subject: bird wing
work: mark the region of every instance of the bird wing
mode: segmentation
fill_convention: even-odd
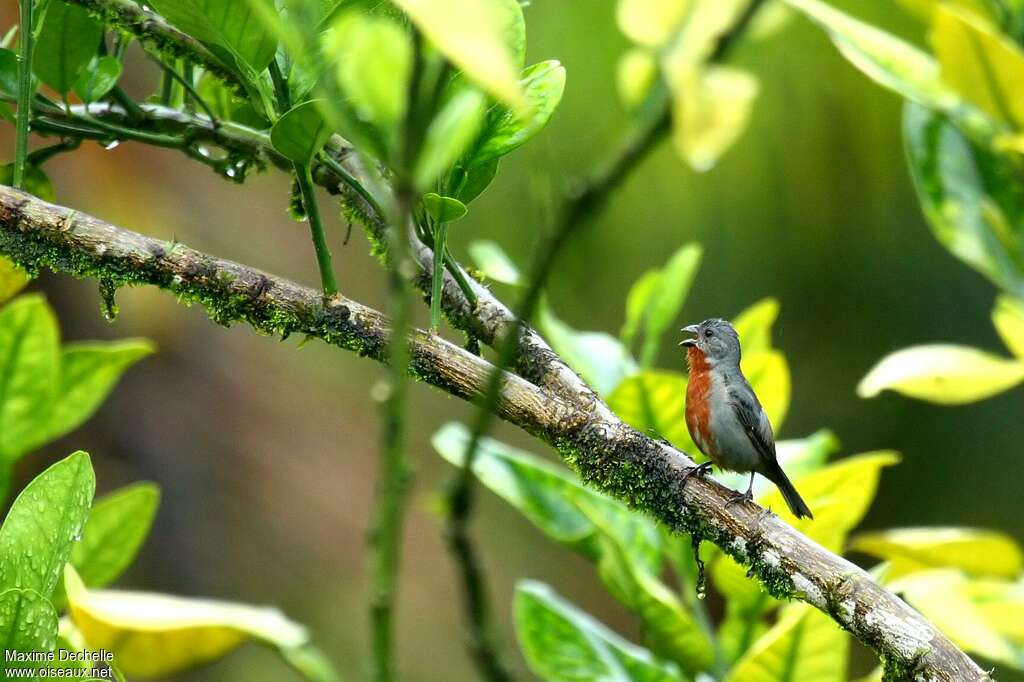
[[[772,428],[766,414],[753,391],[747,386],[736,388],[730,392],[730,403],[737,418],[751,442],[759,454],[768,462],[777,462],[775,443]]]

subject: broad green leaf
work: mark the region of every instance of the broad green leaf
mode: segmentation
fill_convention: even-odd
[[[725,661],[731,666],[750,649],[753,643],[759,639],[768,631],[769,627],[762,614],[769,606],[775,607],[780,603],[766,593],[758,590],[756,585],[752,586],[756,593],[752,604],[743,604],[730,595],[726,595],[725,611],[716,634]],[[741,571],[738,576],[744,587],[751,586],[753,581],[745,578]]]
[[[0,93],[9,97],[15,98],[17,95],[19,72],[18,58],[15,52],[6,48],[0,48]]]
[[[429,40],[473,81],[490,94],[516,110],[525,113],[527,106],[519,84],[518,74],[523,65],[522,57],[525,53],[525,24],[519,3],[515,0],[478,0],[472,3],[459,0],[396,0],[394,4],[404,11]]]
[[[37,77],[62,95],[68,93],[97,51],[104,27],[81,6],[67,3],[62,0],[51,0],[48,5],[44,20],[34,49],[32,67]]]
[[[11,588],[0,592],[0,645],[4,652],[0,666],[4,679],[15,679],[14,669],[36,669],[43,666],[43,662],[28,660],[19,661],[17,654],[47,653],[52,652],[56,644],[58,629],[58,619],[57,614],[49,600],[34,589]]]
[[[561,598],[546,584],[524,580],[517,586],[514,606],[517,637],[531,670],[546,682],[581,682],[589,679],[613,682],[680,682],[684,679],[673,664],[657,660],[649,651],[628,642],[585,613]]]
[[[734,318],[733,323],[739,337],[743,353],[748,354],[771,349],[771,331],[779,313],[780,305],[777,299],[771,298],[765,298],[750,306]]]
[[[537,326],[548,343],[599,395],[606,396],[626,377],[635,373],[638,369],[635,361],[625,346],[614,336],[601,332],[578,331],[557,318],[546,302],[542,302],[537,315]]]
[[[929,568],[957,568],[974,575],[1015,578],[1024,567],[1024,560],[1020,547],[1011,538],[999,532],[957,527],[946,527],[894,529],[861,534],[853,538],[848,548],[887,560],[900,560],[914,564],[922,570]]]
[[[818,682],[845,682],[849,647],[849,637],[826,615],[807,605],[797,604],[786,608],[778,623],[757,640],[726,677],[726,682],[796,682],[806,680]]]
[[[928,620],[942,631],[958,646],[967,651],[992,660],[1019,666],[1020,660],[1012,645],[1000,631],[986,620],[986,616],[975,604],[971,588],[973,583],[960,572],[953,570],[932,570],[909,575],[887,586],[899,594]]]
[[[608,406],[627,423],[650,436],[664,438],[680,449],[692,454],[697,452],[688,432],[685,420],[685,399],[687,379],[683,373],[665,370],[645,370],[620,382],[607,398]]]
[[[261,18],[259,4],[273,12],[273,7],[269,0],[153,0],[150,4],[171,23],[181,30],[202,41],[216,45],[226,50],[256,73],[265,69],[277,50],[277,41],[270,29]]]
[[[699,245],[691,243],[681,247],[671,256],[665,266],[654,275],[646,273],[634,285],[627,296],[626,311],[626,320],[621,333],[624,343],[631,345],[636,330],[643,329],[644,337],[640,363],[645,368],[652,365],[660,348],[663,334],[677,318],[686,299],[700,265],[702,250]]]
[[[312,158],[325,144],[332,132],[319,108],[319,101],[311,100],[297,105],[280,117],[271,129],[271,141],[274,148],[291,161],[301,164],[308,164]]]
[[[0,456],[10,461],[24,453],[33,443],[37,430],[45,424],[58,391],[60,362],[59,333],[56,320],[51,309],[41,295],[25,295],[11,302],[0,313],[0,365],[4,370],[0,375]]]
[[[54,187],[46,173],[36,165],[26,165],[24,183],[24,190],[45,201],[54,202],[56,198]],[[0,165],[0,184],[13,185],[13,164]]]
[[[471,88],[464,88],[457,92],[440,110],[428,127],[423,146],[416,164],[414,176],[417,187],[423,190],[430,188],[439,177],[450,168],[465,151],[479,133],[486,111],[486,97],[480,92]]]
[[[1009,293],[1024,299],[1024,188],[1016,177],[1017,169],[1010,159],[983,149],[973,144],[946,119],[915,105],[908,105],[904,112],[904,135],[910,168],[919,200],[934,234],[942,245]]]
[[[693,4],[685,0],[619,0],[616,15],[618,24],[622,32],[632,41],[640,45],[657,48],[665,44],[676,32],[685,15],[688,5]]]
[[[467,204],[481,194],[490,184],[496,175],[499,159],[492,159],[491,161],[476,165],[469,169],[458,167],[453,172],[453,179],[456,171],[464,175],[451,183],[458,189],[456,198]]]
[[[613,595],[641,619],[644,643],[656,654],[677,662],[685,672],[692,674],[711,665],[713,658],[712,644],[693,616],[687,611],[674,593],[635,559],[634,555],[620,543],[599,515],[591,513],[585,502],[581,508],[599,529],[600,551],[599,574]]]
[[[91,650],[110,650],[120,670],[130,677],[165,677],[220,658],[248,640],[263,642],[285,650],[305,646],[309,638],[305,628],[287,619],[276,609],[219,601],[187,598],[153,593],[87,589],[72,567],[68,566],[63,573],[71,617]]]
[[[88,453],[77,452],[51,466],[33,480],[16,498],[0,530],[0,586],[31,589],[48,598],[57,584],[74,543],[80,535],[87,518],[95,489],[95,480]]]
[[[142,339],[127,339],[111,342],[85,342],[69,344],[63,348],[60,387],[46,426],[43,442],[55,439],[76,428],[93,415],[109,394],[122,374],[139,360],[155,352],[155,347],[150,341]]]
[[[116,580],[133,561],[147,536],[158,507],[160,495],[158,486],[151,483],[137,483],[116,491],[97,500],[92,508],[82,533],[82,538],[73,548],[70,560],[84,583],[90,587],[102,587]]]
[[[0,256],[0,306],[5,303],[25,287],[31,280],[30,275],[5,256]]]
[[[619,502],[581,485],[569,471],[536,456],[488,438],[483,438],[473,461],[473,472],[482,483],[518,510],[547,535],[593,560],[598,559],[597,528],[591,518],[598,518],[618,541],[628,548],[635,560],[654,571],[660,564],[660,537],[654,525],[641,514],[631,512]],[[455,466],[462,466],[469,439],[468,431],[462,424],[448,423],[435,433],[431,443],[440,455]],[[584,504],[587,512],[581,511]]]
[[[471,154],[471,160],[466,164],[471,167],[506,155],[528,141],[543,129],[559,104],[564,90],[566,76],[564,67],[556,60],[548,60],[528,67],[523,73],[521,84],[530,112],[524,116],[511,108],[500,106],[493,108],[489,114],[477,147]]]
[[[1017,357],[1024,360],[1024,304],[1021,300],[1008,296],[1000,296],[992,313],[993,324],[1007,348]]]
[[[85,69],[73,86],[76,93],[83,101],[89,103],[97,101],[106,95],[116,84],[121,75],[122,67],[121,62],[113,56],[104,56],[98,58]]]
[[[616,76],[616,88],[621,102],[630,110],[638,109],[645,100],[658,75],[658,66],[654,55],[651,51],[641,48],[635,48],[624,53],[617,63]]]
[[[481,269],[488,278],[501,283],[512,285],[518,285],[522,283],[521,274],[514,263],[496,242],[489,240],[478,240],[470,243],[468,247],[470,255],[477,267]]]
[[[374,126],[390,139],[395,136],[397,124],[405,117],[409,83],[413,59],[412,45],[406,30],[387,17],[350,11],[340,16],[327,43],[329,54],[336,59],[338,83],[358,117]]]
[[[843,56],[866,75],[883,86],[911,100],[934,109],[951,112],[959,108],[961,99],[941,81],[938,63],[931,56],[911,45],[887,33],[851,17],[818,0],[787,0],[788,4],[798,10],[826,30]]]
[[[942,404],[963,404],[978,401],[1008,390],[1024,380],[1024,361],[1005,359],[978,349],[950,344],[934,344],[903,349],[887,356],[877,363],[861,381],[857,388],[858,395],[863,398],[875,397],[883,390],[892,390],[907,396]]]
[[[441,196],[436,193],[431,192],[424,195],[423,200],[424,209],[437,223],[448,223],[458,220],[466,215],[467,209],[465,205],[460,201],[451,197]]]
[[[976,15],[943,3],[938,5],[933,15],[932,40],[940,66],[943,80],[966,99],[997,120],[1004,121],[1019,129],[1024,125],[1024,94],[1019,87],[1024,75],[1024,51],[1010,39],[1001,35],[995,27]]]
[[[759,88],[757,79],[747,72],[731,67],[718,66],[702,68],[670,61],[666,66],[666,78],[672,95],[673,137],[678,154],[696,171],[706,171],[712,168],[719,159],[745,131]]]

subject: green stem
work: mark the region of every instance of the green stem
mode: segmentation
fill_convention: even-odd
[[[377,218],[382,219],[385,215],[381,206],[374,196],[351,174],[327,152],[323,151],[318,158],[320,162],[328,167],[362,198],[363,198],[375,213]]]
[[[111,99],[119,104],[125,111],[129,120],[135,122],[142,120],[145,116],[145,112],[142,109],[119,85],[115,85],[110,92]]]
[[[291,108],[291,100],[287,82],[284,77],[276,58],[270,61],[268,68],[274,88],[279,107],[282,112]]]
[[[189,99],[194,100],[203,110],[215,126],[219,124],[218,118],[207,104],[195,89],[188,78],[181,75],[162,61],[156,60],[163,70],[164,75],[170,79],[169,83],[172,87],[175,82],[179,84],[187,95]],[[171,99],[171,89],[168,85],[168,81],[165,81],[164,86],[167,93],[168,102]],[[161,95],[162,101],[164,95]],[[166,105],[167,102],[161,102]]]
[[[439,328],[441,316],[441,298],[445,260],[448,223],[440,223],[436,226],[433,250],[433,272],[430,308],[430,328],[436,332]]]
[[[466,278],[464,273],[461,268],[451,255],[450,253],[445,253],[445,264],[446,268],[456,281],[471,306],[475,308],[478,298],[476,293],[472,286]]]
[[[28,135],[31,112],[30,103],[32,92],[32,83],[33,21],[33,0],[19,0],[20,17],[19,40],[19,74],[17,99],[15,153],[13,176],[13,185],[18,188],[23,188],[28,146]]]
[[[331,254],[327,244],[324,230],[316,198],[309,164],[303,164],[295,163],[294,168],[297,182],[302,196],[303,204],[309,221],[311,233],[321,278],[322,287],[325,294],[329,296],[337,293],[338,289],[333,270]]]
[[[170,69],[161,63],[162,71],[161,79],[160,102],[163,106],[169,106],[171,101],[172,89],[174,82],[171,76]]]

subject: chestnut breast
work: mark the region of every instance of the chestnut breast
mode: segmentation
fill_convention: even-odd
[[[713,460],[717,460],[717,448],[710,425],[711,421],[711,394],[712,388],[711,367],[702,351],[692,345],[688,350],[687,359],[690,370],[687,388],[685,415],[687,427],[692,439],[703,454]]]

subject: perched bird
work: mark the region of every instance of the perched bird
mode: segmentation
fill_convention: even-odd
[[[697,446],[710,460],[688,473],[702,475],[708,471],[712,463],[721,469],[752,474],[747,491],[734,497],[734,501],[751,500],[755,472],[777,485],[795,517],[814,517],[778,463],[773,432],[767,416],[752,388],[740,369],[741,349],[738,334],[730,323],[721,319],[711,319],[681,329],[695,336],[679,344],[688,348],[687,357],[690,372],[686,396],[685,418],[690,435]]]

